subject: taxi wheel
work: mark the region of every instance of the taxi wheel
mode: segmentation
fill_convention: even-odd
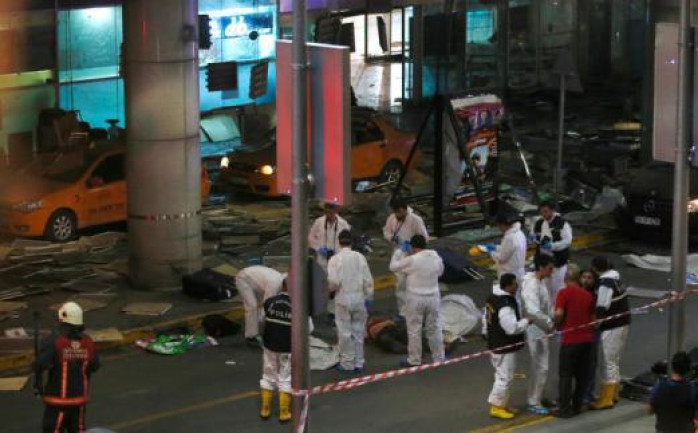
[[[75,214],[68,210],[58,210],[51,215],[46,225],[45,232],[45,238],[54,242],[67,242],[74,239],[77,234],[77,220]]]
[[[381,172],[379,180],[381,184],[382,183],[394,182],[397,183],[400,178],[402,170],[402,163],[396,160],[392,160],[386,164]]]

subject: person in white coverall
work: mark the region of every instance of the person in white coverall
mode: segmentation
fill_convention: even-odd
[[[497,218],[497,222],[498,226],[504,235],[499,246],[498,246],[491,252],[491,256],[497,267],[498,277],[500,277],[504,274],[509,273],[516,275],[517,280],[520,284],[525,274],[525,270],[527,243],[526,237],[521,229],[521,224],[514,215],[504,215]]]
[[[244,335],[247,341],[248,345],[255,347],[261,347],[261,339],[259,329],[259,323],[263,316],[263,301],[278,294],[280,291],[286,275],[266,266],[256,265],[242,269],[236,276],[236,287],[242,299],[245,315],[245,324]]]
[[[559,213],[555,212],[552,203],[548,202],[544,202],[539,205],[539,210],[541,218],[534,223],[533,230],[533,240],[536,244],[536,256],[543,255],[548,255],[554,258],[554,272],[548,280],[548,287],[551,299],[554,303],[558,291],[562,289],[565,285],[565,278],[570,249],[573,239],[572,229],[570,225]]]
[[[346,230],[351,232],[351,227],[347,221],[338,215],[339,207],[331,203],[325,203],[324,208],[324,215],[316,219],[309,230],[308,239],[309,247],[316,252],[316,261],[323,272],[322,277],[326,282],[327,272],[327,265],[330,258],[339,251],[340,246],[339,241],[339,234]],[[327,310],[331,315],[334,314],[334,300],[329,300],[327,306]],[[329,288],[325,286],[326,291]]]
[[[328,280],[330,291],[334,294],[335,306],[335,317],[340,355],[340,362],[337,369],[343,372],[362,372],[365,366],[364,351],[364,338],[366,323],[374,292],[374,285],[372,276],[366,259],[362,254],[351,249],[352,237],[349,231],[343,231],[339,237],[341,249],[328,261]]]
[[[499,280],[499,284],[495,285],[492,293],[486,302],[482,323],[483,334],[487,342],[492,364],[495,369],[495,378],[493,386],[488,398],[490,406],[490,416],[502,419],[512,419],[516,413],[510,409],[508,404],[516,367],[517,354],[524,346],[524,333],[530,323],[530,319],[522,317],[516,297],[518,286],[515,274],[504,274]]]
[[[390,265],[391,271],[404,273],[406,277],[406,300],[405,313],[408,338],[408,358],[400,363],[404,366],[415,366],[422,364],[422,334],[424,329],[427,338],[432,356],[434,362],[443,361],[445,357],[442,330],[442,321],[440,307],[441,299],[438,281],[444,270],[444,265],[440,256],[433,250],[426,250],[427,242],[423,235],[418,234],[413,236],[410,242],[410,254],[406,255],[401,249],[396,249],[392,257]]]
[[[549,410],[542,405],[542,397],[547,380],[550,354],[549,340],[541,338],[554,330],[553,311],[553,303],[549,296],[547,281],[554,269],[552,256],[543,255],[536,258],[535,263],[535,272],[526,274],[522,284],[521,295],[524,315],[533,319],[531,324],[526,331],[526,340],[531,360],[530,365],[529,387],[528,392],[528,411],[537,414],[548,414]]]
[[[430,238],[422,218],[414,213],[408,206],[404,199],[397,198],[390,203],[394,213],[389,216],[383,229],[384,238],[396,249],[401,249],[406,253],[409,247],[409,243],[413,236],[420,235],[426,239]],[[395,293],[399,316],[405,317],[406,297],[406,278],[404,273],[396,272],[396,276],[397,280],[395,288]]]
[[[618,317],[602,322],[600,326],[601,335],[600,337],[602,353],[601,362],[603,383],[600,392],[600,397],[589,406],[593,409],[606,409],[614,407],[616,402],[621,380],[620,365],[621,358],[629,332],[631,322],[630,307],[628,296],[621,283],[620,275],[612,266],[607,257],[599,256],[592,259],[592,267],[599,275],[596,309],[596,314],[599,319],[605,319],[614,316]]]

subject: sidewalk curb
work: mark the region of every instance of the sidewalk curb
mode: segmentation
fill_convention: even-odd
[[[122,331],[124,337],[122,341],[98,343],[96,347],[100,350],[106,350],[130,345],[139,339],[151,338],[157,331],[178,326],[184,326],[194,329],[200,329],[201,320],[206,316],[213,314],[220,314],[231,320],[238,321],[244,317],[244,311],[241,305],[236,306],[166,321]],[[0,357],[0,374],[24,370],[30,367],[34,358],[33,351],[26,351],[8,356]],[[572,246],[573,252],[605,245],[616,240],[615,233],[611,231],[583,235],[574,239]],[[394,274],[385,274],[374,278],[374,288],[377,293],[394,287],[395,279]],[[488,257],[472,259],[474,265],[489,269],[495,263]],[[535,250],[529,247],[528,254],[532,255]],[[459,251],[467,257],[469,251]]]

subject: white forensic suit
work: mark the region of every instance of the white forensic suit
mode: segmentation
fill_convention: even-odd
[[[564,225],[560,231],[561,240],[557,241],[552,241],[549,253],[554,256],[557,253],[570,249],[573,241],[573,233],[569,222],[565,221]],[[547,281],[549,291],[551,300],[555,301],[557,293],[565,286],[565,278],[567,270],[567,264],[554,268],[553,274]],[[547,220],[541,218],[541,239],[544,238],[554,239],[550,224]],[[554,213],[553,218],[560,217],[560,213]],[[545,249],[540,251],[545,254]]]
[[[316,262],[322,270],[321,275],[319,271],[315,273],[313,278],[322,280],[319,286],[326,290],[328,289],[326,282],[327,274],[328,257],[322,255],[321,252],[323,248],[335,254],[340,250],[339,235],[344,230],[352,231],[349,223],[338,214],[334,223],[328,221],[326,216],[324,215],[315,220],[309,231],[308,237],[309,247],[316,251]],[[334,306],[334,301],[330,299],[327,303],[327,311],[333,315],[335,311]]]
[[[552,305],[546,281],[537,279],[535,272],[527,273],[523,281],[521,290],[522,308],[523,314],[527,317],[531,316],[536,318],[526,330],[526,340],[531,359],[528,395],[528,406],[541,406],[541,401],[547,380],[550,354],[549,340],[540,338],[554,330],[554,323],[552,317]]]
[[[621,382],[620,365],[621,356],[629,333],[630,315],[626,314],[622,319],[601,323],[602,370],[604,383],[617,385]],[[629,307],[626,291],[619,291],[620,283],[620,274],[615,270],[609,270],[599,277],[599,286],[597,300],[597,307],[607,311],[602,317],[623,313],[629,313]],[[609,284],[604,284],[604,280],[613,280],[617,285],[616,290]]]
[[[500,244],[492,254],[492,258],[497,266],[498,278],[507,273],[514,274],[517,278],[517,280],[520,284],[525,274],[527,243],[526,237],[522,231],[520,222],[516,222],[505,232]]]
[[[308,236],[309,247],[317,252],[317,262],[323,269],[326,273],[327,267],[328,259],[320,254],[320,249],[325,248],[336,254],[340,250],[339,235],[343,230],[351,231],[351,226],[345,219],[338,215],[334,223],[328,221],[326,216],[323,215],[315,220],[310,229]]]
[[[399,221],[394,213],[389,216],[383,229],[383,234],[386,241],[392,243],[395,248],[399,249],[404,242],[411,240],[413,236],[419,234],[428,240],[429,236],[424,221],[419,215],[415,214],[411,208],[408,208],[407,215],[403,221]],[[405,317],[406,297],[406,278],[404,273],[395,272],[397,280],[395,288],[395,293],[399,315]]]
[[[245,313],[245,327],[244,334],[245,338],[252,338],[259,336],[259,323],[263,316],[263,301],[278,294],[280,291],[283,283],[284,275],[273,269],[265,266],[257,265],[245,268],[236,274],[236,287],[242,299]]]
[[[517,360],[517,352],[521,349],[519,348],[503,354],[491,353],[491,362],[495,370],[495,378],[493,386],[488,398],[488,403],[494,406],[503,408],[507,408],[512,384],[514,379]],[[513,336],[523,334],[529,325],[528,319],[517,319],[517,312],[512,307],[506,306],[498,310],[497,314],[499,325],[507,336]],[[512,295],[502,290],[499,285],[495,285],[493,289],[493,295],[498,297],[509,296],[515,299]],[[488,310],[482,319],[482,327],[484,336],[488,336],[489,327],[488,320]]]
[[[439,278],[444,273],[444,264],[439,255],[433,250],[422,250],[408,256],[400,249],[396,249],[392,257],[390,265],[391,271],[406,274],[406,298],[405,313],[408,336],[408,355],[407,362],[412,365],[420,365],[422,361],[422,331],[425,330],[434,362],[443,361],[445,357],[442,330],[442,322],[440,308],[441,299],[438,282]]]
[[[364,337],[367,318],[366,300],[373,300],[374,288],[373,279],[366,259],[361,253],[354,251],[350,248],[344,247],[328,261],[328,281],[330,290],[335,292],[335,319],[337,330],[341,366],[347,371],[364,368],[365,363],[364,354]]]

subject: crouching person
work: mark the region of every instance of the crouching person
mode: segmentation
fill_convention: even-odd
[[[495,286],[492,294],[486,301],[485,314],[483,318],[483,329],[487,339],[488,347],[491,351],[491,361],[495,371],[495,381],[488,399],[490,406],[490,416],[501,419],[510,419],[514,417],[516,412],[508,408],[508,402],[516,366],[516,355],[524,346],[524,333],[530,322],[528,318],[522,318],[516,298],[518,287],[516,275],[508,273],[501,276],[499,286]]]
[[[264,302],[264,319],[265,323],[263,337],[263,374],[260,382],[261,394],[261,402],[260,417],[267,420],[271,415],[271,405],[274,390],[279,391],[279,421],[286,423],[291,420],[291,326],[292,322],[291,309],[291,301],[287,288],[286,280],[284,280],[281,291],[278,295],[271,297]]]

